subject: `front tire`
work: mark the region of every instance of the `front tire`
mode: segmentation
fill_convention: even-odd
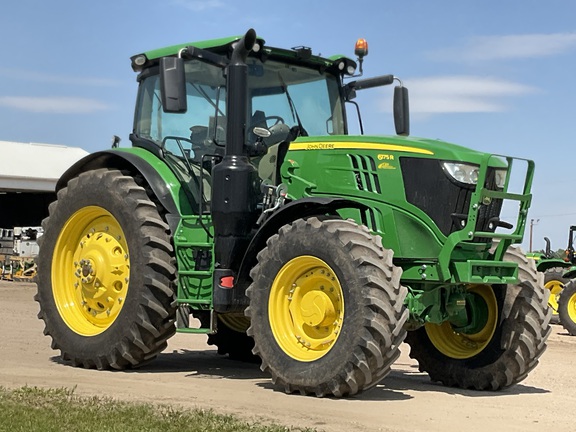
[[[148,196],[145,188],[137,184],[135,179],[116,170],[101,169],[84,173],[69,181],[67,187],[59,191],[57,201],[50,205],[48,218],[44,220],[38,264],[38,292],[35,298],[41,307],[38,317],[45,322],[45,334],[52,337],[52,349],[60,349],[62,359],[86,368],[121,369],[136,367],[153,358],[165,348],[167,339],[175,333],[175,296],[173,287],[175,276],[173,253],[167,224],[162,219],[156,206]]]
[[[258,254],[258,263],[251,272],[253,282],[246,292],[251,302],[245,313],[252,319],[248,333],[255,341],[254,353],[262,358],[261,370],[270,372],[274,383],[288,393],[314,394],[319,397],[330,395],[338,397],[352,395],[375,386],[390,371],[390,367],[399,355],[399,347],[406,334],[403,325],[409,315],[403,303],[408,290],[400,285],[401,270],[392,264],[392,252],[382,248],[380,238],[372,236],[368,229],[348,220],[323,220],[313,217],[306,220],[300,219],[281,228],[278,234],[268,240],[267,247]]]
[[[548,306],[548,292],[543,288],[542,275],[536,271],[534,264],[527,259],[519,249],[511,248],[506,253],[505,260],[516,262],[519,266],[519,285],[473,285],[469,288],[479,300],[484,301],[484,326],[472,334],[462,334],[450,329],[446,330],[447,323],[440,325],[429,324],[408,334],[406,341],[411,347],[410,356],[418,361],[420,371],[427,372],[432,380],[450,386],[480,390],[498,390],[522,381],[537,364],[539,358],[545,350],[547,338],[550,332],[551,311]]]
[[[571,279],[565,286],[559,297],[558,304],[558,313],[561,325],[567,330],[570,335],[576,336],[576,279]]]

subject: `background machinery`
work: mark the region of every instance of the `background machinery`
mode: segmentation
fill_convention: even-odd
[[[207,333],[220,352],[240,359],[256,355],[277,386],[289,393],[347,396],[375,386],[389,371],[404,340],[411,345],[411,355],[434,381],[465,388],[496,390],[521,381],[536,365],[546,345],[550,316],[545,293],[533,264],[513,244],[522,240],[529,205],[533,162],[487,154],[436,140],[409,138],[407,89],[400,84],[394,90],[394,114],[397,136],[349,136],[346,107],[359,91],[400,81],[391,75],[355,80],[356,62],[342,56],[318,57],[305,47],[286,49],[270,47],[252,29],[242,36],[168,47],[134,56],[131,65],[138,74],[139,89],[130,148],[115,148],[90,155],[73,165],[60,179],[40,247],[38,293],[39,315],[63,359],[77,366],[102,369],[139,367],[160,353],[174,332]],[[501,207],[512,202],[518,217],[511,223],[499,219]],[[517,168],[522,166],[519,192],[508,191]],[[357,46],[356,55],[362,60],[367,51],[367,44]],[[200,328],[191,328],[191,316],[200,321]]]
[[[20,281],[34,281],[36,274],[36,266],[35,259],[38,253],[38,239],[42,234],[42,227],[14,227],[9,229],[0,229],[0,279]]]
[[[576,276],[576,257],[574,247],[574,233],[576,230],[576,226],[570,226],[568,240],[568,244],[563,258],[556,258],[551,250],[549,238],[545,238],[546,246],[544,253],[531,253],[531,258],[535,259],[538,271],[543,272],[545,287],[549,292],[549,298],[548,303],[553,312],[552,318],[552,322],[561,324],[567,330],[570,335],[576,335],[576,284],[573,280]]]

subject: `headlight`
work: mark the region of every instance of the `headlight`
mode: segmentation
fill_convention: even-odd
[[[479,171],[479,166],[470,164],[449,162],[443,162],[442,164],[445,172],[451,177],[458,182],[467,184],[471,184],[475,185],[478,181]],[[505,180],[505,174],[504,177]]]
[[[496,185],[499,189],[503,189],[505,185],[507,174],[507,170],[505,169],[495,169],[495,181]]]

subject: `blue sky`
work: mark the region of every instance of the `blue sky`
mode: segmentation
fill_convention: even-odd
[[[365,76],[391,73],[401,78],[410,90],[412,135],[446,140],[483,151],[534,159],[537,163],[533,202],[529,217],[533,220],[533,248],[544,247],[543,236],[550,237],[554,249],[565,247],[569,225],[576,224],[576,206],[569,188],[574,161],[576,117],[576,0],[515,0],[501,1],[431,0],[281,1],[245,2],[226,0],[123,0],[92,2],[65,0],[23,0],[3,2],[0,23],[3,59],[0,63],[0,140],[59,144],[81,147],[91,152],[109,147],[112,134],[120,135],[127,146],[132,122],[136,84],[129,57],[140,52],[169,45],[244,33],[251,26],[269,45],[287,47],[306,45],[322,55],[343,54],[353,56],[354,43],[359,36],[367,39],[370,51],[364,66]],[[359,96],[367,132],[382,134],[394,133],[390,112],[390,88],[362,92]]]

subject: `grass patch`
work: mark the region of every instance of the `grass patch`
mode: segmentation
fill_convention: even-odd
[[[23,387],[12,391],[0,386],[0,432],[28,431],[59,432],[59,431],[92,432],[96,430],[100,432],[177,432],[233,432],[314,432],[314,429],[292,428],[276,425],[263,425],[247,422],[232,416],[217,414],[210,410],[179,410],[167,405],[156,405],[140,403],[130,403],[102,397],[83,397],[75,395],[72,389],[42,389],[34,387]]]

